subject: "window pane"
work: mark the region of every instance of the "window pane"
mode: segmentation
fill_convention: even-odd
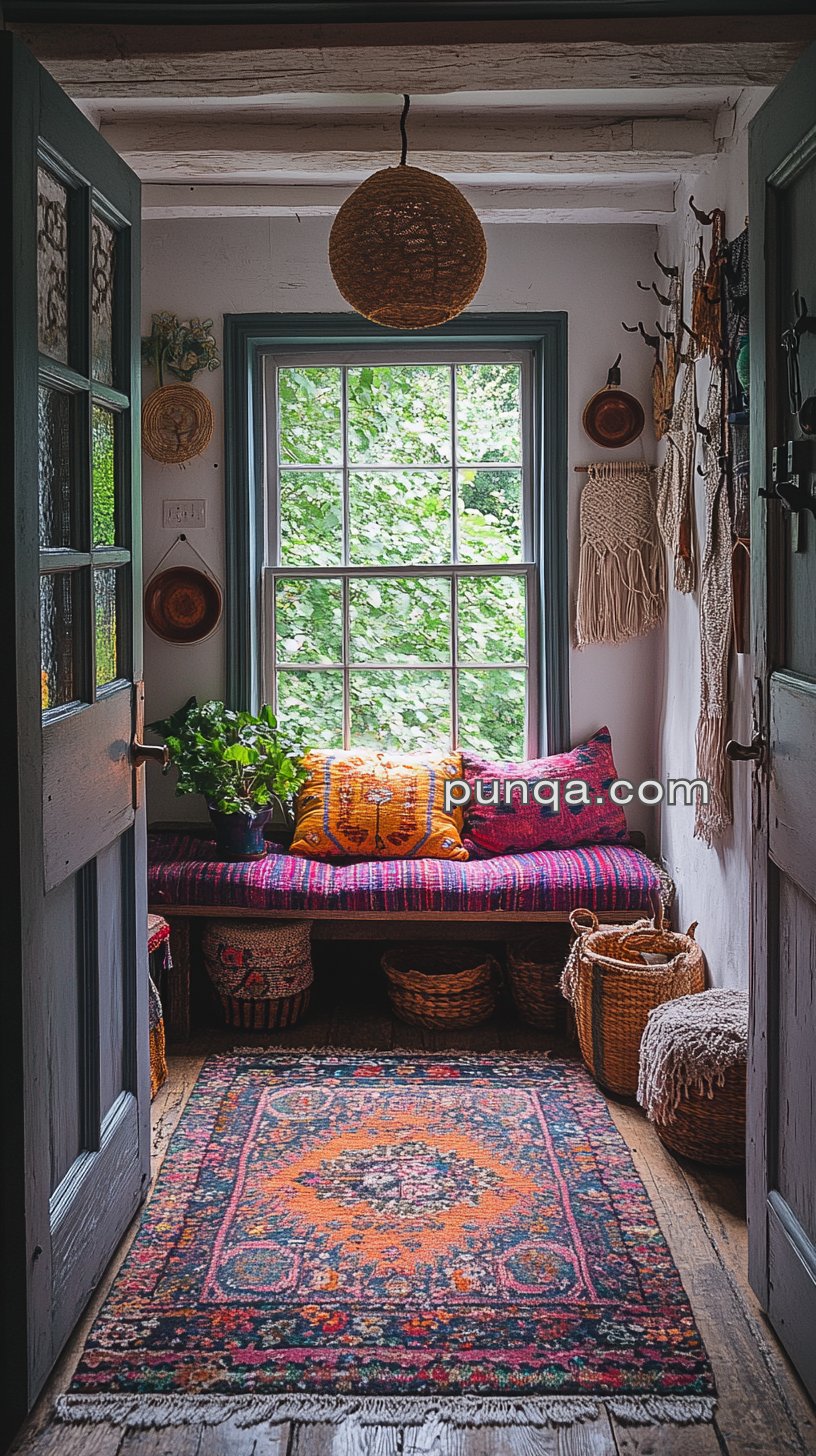
[[[459,705],[459,747],[500,759],[519,760],[525,756],[525,717],[526,673],[522,670],[465,670],[458,673]]]
[[[277,716],[281,725],[292,739],[303,744],[304,748],[341,748],[343,743],[343,676],[341,671],[292,671],[278,670],[277,675]]]
[[[117,570],[112,567],[94,571],[95,642],[96,648],[96,684],[97,688],[114,681],[118,676],[118,661]]]
[[[436,365],[357,366],[348,370],[348,454],[350,463],[355,465],[380,464],[431,465],[446,463],[451,459],[450,392],[450,367]]]
[[[110,546],[116,543],[115,508],[115,426],[114,415],[110,410],[95,404],[92,410],[92,474],[93,496],[93,546]]]
[[[116,233],[104,219],[94,212],[92,222],[92,251],[91,274],[92,298],[92,372],[95,379],[109,385],[113,385],[113,298],[116,240]]]
[[[451,477],[449,471],[409,471],[401,474],[352,472],[349,479],[350,515],[349,547],[351,564],[362,565],[413,563],[418,564],[442,564],[451,560]]]
[[[68,287],[68,194],[64,186],[44,167],[38,168],[38,211],[37,256],[38,278],[38,330],[40,351],[64,363],[68,363],[68,332],[69,310]]]
[[[323,566],[340,564],[342,560],[342,479],[339,472],[292,471],[281,470],[280,475],[280,564],[292,566]]]
[[[280,463],[322,465],[340,464],[342,458],[341,417],[341,370],[333,367],[288,367],[279,369],[277,374],[279,409]]]
[[[350,677],[351,746],[367,746],[411,752],[449,749],[451,741],[451,676],[449,672],[416,670],[352,670]]]
[[[278,580],[276,587],[276,656],[278,662],[338,662],[342,660],[342,590],[340,581],[319,579]]]
[[[425,579],[358,578],[349,581],[351,662],[414,662],[421,664],[451,661],[451,604],[449,580],[437,578]]]
[[[522,560],[521,499],[521,472],[517,470],[478,470],[460,470],[459,475],[459,558],[463,561],[484,564]]]
[[[525,662],[526,619],[525,610],[526,582],[522,577],[464,577],[458,581],[459,658],[463,661],[477,663],[504,662]]]
[[[474,465],[492,461],[508,464],[520,464],[522,459],[520,394],[521,369],[519,364],[461,364],[456,367],[457,397],[457,458],[463,464]]]
[[[70,396],[40,385],[38,397],[38,425],[40,545],[44,547],[67,547],[71,545],[71,403]]]
[[[40,583],[41,681],[42,711],[72,702],[78,697],[75,666],[73,633],[75,577],[72,573],[41,575]]]

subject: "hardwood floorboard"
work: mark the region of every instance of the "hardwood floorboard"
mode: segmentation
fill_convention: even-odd
[[[89,1329],[136,1230],[131,1226],[15,1449],[16,1456],[801,1456],[816,1452],[814,1411],[748,1286],[743,1188],[739,1175],[680,1164],[664,1148],[637,1108],[611,1101],[612,1116],[629,1145],[683,1279],[714,1367],[719,1394],[716,1425],[631,1427],[603,1414],[596,1421],[543,1429],[360,1428],[354,1444],[330,1424],[238,1428],[234,1421],[214,1426],[126,1432],[112,1425],[72,1426],[50,1421],[54,1397],[67,1387]],[[303,1023],[280,1033],[254,1034],[211,1022],[195,1029],[190,1041],[169,1049],[169,1078],[153,1102],[153,1182],[206,1055],[245,1044],[266,1047],[351,1046],[362,1050],[445,1051],[519,1050],[552,1055],[576,1054],[573,1043],[525,1025],[506,1004],[492,1021],[469,1031],[438,1032],[405,1024],[392,1016],[374,947],[344,948],[328,943],[321,949],[312,1005]]]

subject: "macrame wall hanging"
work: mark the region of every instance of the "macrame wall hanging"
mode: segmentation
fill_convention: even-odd
[[[580,547],[576,637],[578,648],[594,643],[618,643],[647,633],[662,620],[665,602],[663,554],[657,530],[651,468],[643,462],[607,461],[588,465],[588,480],[582,492],[580,506]]]
[[[665,433],[666,452],[658,473],[657,504],[657,518],[660,534],[672,561],[674,586],[681,593],[693,593],[696,580],[693,520],[693,476],[696,445],[695,409],[696,403],[695,370],[692,346],[686,363],[678,399],[673,408],[671,422]]]
[[[701,674],[700,712],[696,736],[697,775],[709,784],[709,801],[705,805],[698,794],[695,809],[694,835],[711,847],[732,821],[729,762],[725,754],[729,705],[728,698],[729,657],[732,639],[732,520],[726,472],[723,467],[726,426],[724,410],[723,371],[715,368],[711,374],[706,416],[705,473],[706,533],[701,571],[700,594]]]

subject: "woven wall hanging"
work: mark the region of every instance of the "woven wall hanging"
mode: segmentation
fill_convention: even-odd
[[[155,390],[145,399],[142,411],[142,436],[144,449],[152,458],[162,463],[181,465],[201,454],[208,446],[212,437],[214,424],[213,410],[209,400],[197,389],[187,384],[169,384]]]
[[[588,465],[588,481],[582,492],[580,506],[580,547],[576,637],[578,648],[594,643],[618,643],[647,633],[662,620],[665,602],[663,553],[657,528],[651,468],[643,462],[611,461]]]
[[[401,119],[402,149],[400,165],[380,170],[363,182],[339,209],[330,233],[328,262],[340,293],[356,312],[380,325],[408,330],[437,326],[457,316],[471,301],[482,282],[487,253],[484,233],[477,215],[463,194],[445,178],[407,164],[407,136],[405,126],[410,100],[406,95]]]

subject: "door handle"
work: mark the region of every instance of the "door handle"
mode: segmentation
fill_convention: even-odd
[[[742,744],[733,739],[727,742],[725,748],[726,757],[731,761],[749,761],[757,763],[761,762],[765,753],[765,741],[761,734],[755,732],[749,745]]]
[[[149,745],[143,743],[135,736],[131,745],[131,753],[134,766],[138,767],[147,760],[151,760],[160,764],[163,769],[170,765],[170,752],[167,744],[155,745]]]

